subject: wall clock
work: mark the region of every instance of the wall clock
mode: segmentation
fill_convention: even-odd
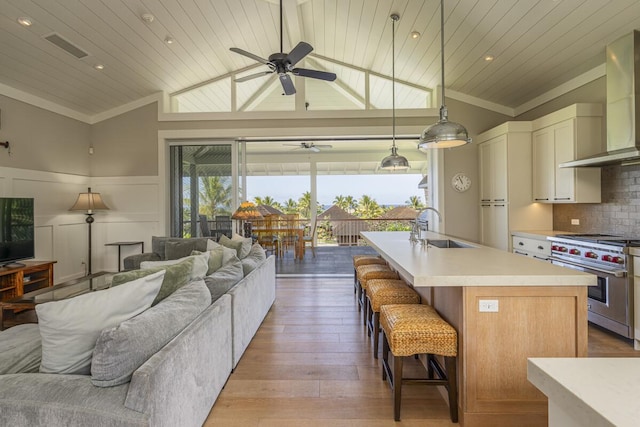
[[[459,192],[464,192],[468,190],[471,186],[471,180],[466,174],[462,173],[458,173],[453,176],[451,183],[454,189]]]

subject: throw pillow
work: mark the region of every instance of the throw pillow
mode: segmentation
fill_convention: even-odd
[[[263,248],[258,244],[254,244],[251,248],[250,252],[245,258],[241,260],[244,276],[246,276],[265,260],[266,260],[266,254]]]
[[[233,249],[225,247],[226,246],[218,245],[220,246],[210,251],[209,252],[210,256],[209,257],[207,276],[218,270],[233,259],[233,258],[237,258],[237,252]]]
[[[115,274],[112,279],[112,286],[117,286],[127,282],[141,278],[162,270],[166,271],[160,290],[157,295],[152,304],[154,306],[175,291],[188,283],[189,283],[194,260],[189,257],[183,261],[176,264],[164,266],[160,266],[148,269],[134,270]]]
[[[37,373],[40,367],[42,351],[41,344],[41,338],[38,325],[33,323],[18,325],[0,332],[0,375],[19,373]]]
[[[215,301],[223,295],[243,278],[243,268],[240,260],[235,255],[232,260],[226,264],[221,268],[204,279],[206,285],[210,292],[212,301],[213,303]]]
[[[193,259],[193,265],[190,274],[190,281],[203,279],[207,272],[208,268],[208,263],[209,253],[205,252],[199,255],[190,256],[173,260],[157,261],[147,261],[141,262],[140,267],[141,269],[145,270],[153,268],[178,264],[188,259]]]
[[[167,241],[165,245],[165,259],[168,260],[178,259],[186,257],[190,255],[192,251],[196,249],[198,241],[185,239],[180,241]]]
[[[206,250],[209,251],[221,246],[220,244],[210,239],[207,241],[207,245]]]
[[[165,273],[161,271],[116,287],[77,296],[66,300],[54,301],[36,305],[36,310],[42,342],[42,359],[39,372],[48,373],[73,374],[89,374],[92,354],[97,339],[103,329],[112,327],[143,312],[150,307],[161,286]]]
[[[224,235],[219,239],[220,244],[229,248],[236,250],[238,258],[241,259],[245,258],[249,253],[253,242],[251,238],[245,238],[238,235],[234,234],[231,239]]]
[[[100,387],[108,387],[126,383],[131,379],[133,372],[142,365],[176,336],[210,305],[211,301],[210,293],[202,280],[192,282],[176,291],[157,305],[115,327],[103,330],[96,343],[91,364],[91,380],[94,385]]]

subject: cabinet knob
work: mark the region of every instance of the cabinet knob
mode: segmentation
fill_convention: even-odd
[[[524,243],[522,242],[518,242],[518,245],[523,246],[524,246]]]
[[[539,250],[543,250],[544,248],[544,247],[540,245],[537,247]]]

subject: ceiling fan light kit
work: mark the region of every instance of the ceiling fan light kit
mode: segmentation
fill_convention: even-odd
[[[445,103],[445,76],[444,67],[445,63],[444,56],[444,0],[440,1],[441,22],[441,98],[440,117],[438,122],[425,129],[422,133],[417,147],[422,151],[426,151],[433,148],[449,148],[464,145],[472,142],[465,127],[457,123],[448,121],[448,112]]]
[[[395,24],[399,19],[399,14],[392,14],[390,17],[392,21],[392,137],[393,144],[392,142],[391,154],[383,159],[379,168],[386,170],[405,170],[410,168],[409,162],[405,157],[398,155],[395,140]]]
[[[235,82],[244,82],[256,78],[275,73],[277,73],[285,95],[292,95],[296,93],[296,90],[290,75],[312,78],[327,81],[335,81],[336,74],[322,71],[302,68],[295,68],[294,66],[310,53],[314,50],[310,44],[301,41],[287,54],[283,52],[283,9],[282,0],[280,0],[280,52],[274,53],[266,59],[241,49],[234,47],[230,48],[231,51],[245,56],[268,66],[270,70],[257,73],[235,79]]]

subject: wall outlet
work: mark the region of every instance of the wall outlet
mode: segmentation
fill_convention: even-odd
[[[498,312],[499,310],[499,301],[497,300],[479,300],[479,312]]]
[[[580,220],[578,219],[571,219],[571,225],[580,225]]]

